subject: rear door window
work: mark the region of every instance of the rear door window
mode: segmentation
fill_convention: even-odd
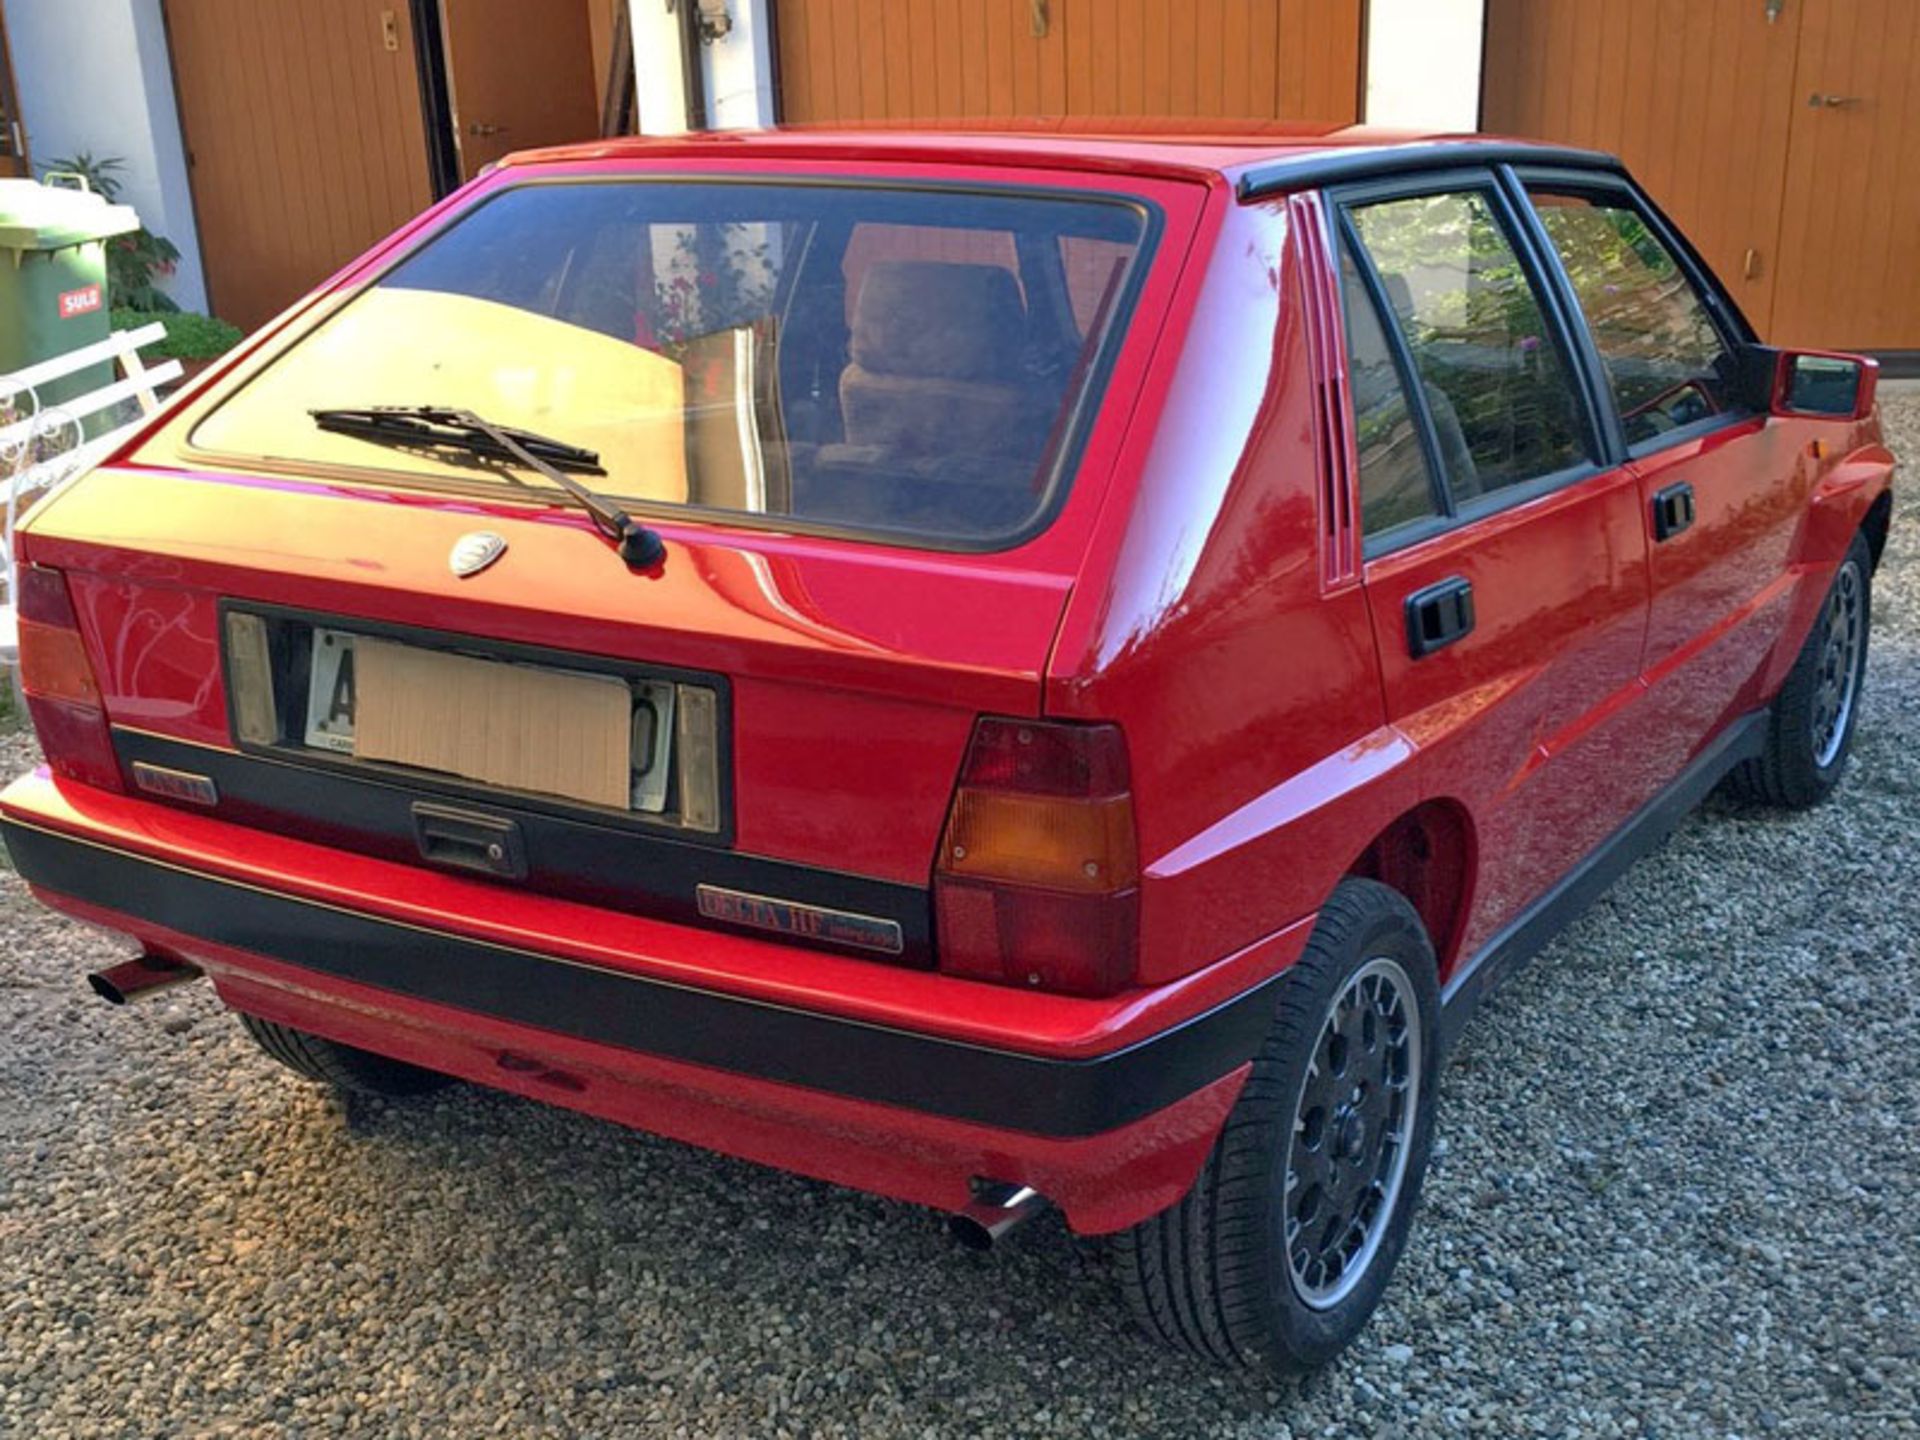
[[[386,447],[314,428],[309,409],[427,404],[461,409],[596,451],[605,476],[589,483],[630,503],[766,517],[778,523],[980,548],[1012,543],[1037,528],[1059,501],[1073,446],[1143,266],[1152,213],[1144,203],[1068,192],[653,180],[522,184],[478,205],[304,336],[196,425],[193,445],[267,464],[393,472],[431,484],[543,484],[473,455]]]
[[[1610,194],[1583,195],[1535,188],[1529,196],[1577,297],[1616,402],[1627,442],[1636,446],[1668,432],[1735,410],[1735,359],[1688,274],[1628,197]]]
[[[1351,228],[1376,276],[1418,383],[1453,506],[1463,508],[1485,496],[1577,467],[1591,459],[1586,416],[1560,342],[1487,192],[1467,189],[1352,204],[1347,211]]]
[[[1340,246],[1341,276],[1364,535],[1373,538],[1438,514],[1438,507],[1425,450],[1386,331],[1349,245]]]

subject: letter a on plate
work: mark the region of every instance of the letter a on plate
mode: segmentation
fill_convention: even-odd
[[[449,558],[450,569],[458,577],[465,578],[477,574],[497,560],[507,547],[505,539],[495,532],[475,531],[464,535],[455,543]]]

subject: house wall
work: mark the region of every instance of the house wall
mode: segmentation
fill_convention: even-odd
[[[679,20],[662,5],[643,0],[633,0],[630,11],[631,33],[635,59],[635,93],[638,128],[642,134],[672,134],[687,130],[686,99],[679,48]]]
[[[716,129],[752,128],[774,123],[768,0],[727,0],[726,9],[733,23],[729,34],[716,42],[699,45],[701,74],[707,100],[707,124]],[[639,126],[643,134],[674,134],[687,129],[686,103],[681,59],[679,18],[655,0],[633,0],[631,11]]]
[[[1474,131],[1479,120],[1485,0],[1368,0],[1367,15],[1365,100],[1363,115],[1366,124],[1431,131]]]
[[[730,0],[727,7],[734,24],[729,34],[716,42],[700,46],[712,126],[721,129],[752,128],[774,123],[774,113],[768,0]]]
[[[159,0],[7,0],[6,11],[22,119],[37,173],[53,160],[83,151],[124,159],[122,200],[134,207],[146,228],[171,240],[183,252],[176,272],[162,287],[186,310],[205,310],[206,294]]]

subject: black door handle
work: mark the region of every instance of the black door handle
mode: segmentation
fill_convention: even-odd
[[[1663,488],[1654,494],[1651,505],[1655,541],[1664,541],[1690,527],[1695,517],[1695,502],[1693,489],[1689,483],[1679,482]]]
[[[1405,605],[1408,646],[1411,656],[1418,658],[1450,645],[1474,629],[1475,615],[1471,584],[1465,577],[1453,576],[1408,595]]]
[[[421,856],[430,862],[515,879],[524,879],[527,873],[525,849],[518,823],[510,819],[417,801],[411,808],[415,836]]]

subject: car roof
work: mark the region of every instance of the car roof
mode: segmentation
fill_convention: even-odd
[[[1121,117],[927,121],[697,132],[664,136],[622,137],[515,153],[501,162],[506,166],[668,158],[727,160],[865,160],[1055,168],[1228,181],[1246,198],[1345,179],[1453,164],[1528,162],[1618,170],[1621,162],[1601,152],[1483,135],[1275,121]]]

